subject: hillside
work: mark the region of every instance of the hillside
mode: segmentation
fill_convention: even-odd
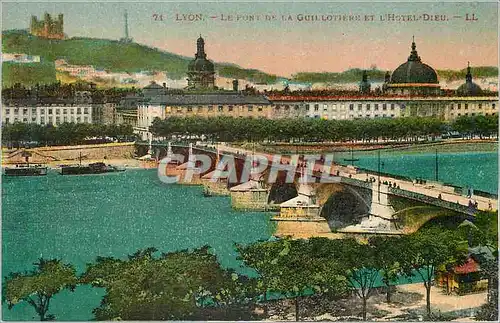
[[[2,48],[5,53],[23,53],[41,56],[42,61],[46,64],[53,63],[55,59],[64,57],[70,64],[83,65],[89,65],[117,72],[138,72],[142,70],[168,71],[169,78],[178,79],[185,77],[187,66],[191,58],[185,57],[135,43],[123,43],[114,40],[87,38],[73,38],[65,40],[50,40],[32,36],[23,30],[2,31]],[[215,63],[216,68],[219,75],[225,77],[239,77],[255,82],[273,82],[277,77],[257,70],[247,70],[232,64],[221,64]],[[23,71],[27,69],[44,80],[51,78],[47,73],[47,67],[42,64],[29,64],[29,67],[15,67],[19,70]],[[18,79],[18,74],[12,70],[14,64],[4,65],[4,83],[8,84],[18,81],[26,81],[25,77]]]

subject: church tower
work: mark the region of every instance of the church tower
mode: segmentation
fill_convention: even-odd
[[[187,75],[188,75],[188,89],[215,89],[215,74],[214,65],[207,57],[205,50],[205,43],[204,39],[200,36],[197,41],[197,51],[195,54],[195,58],[189,63]]]

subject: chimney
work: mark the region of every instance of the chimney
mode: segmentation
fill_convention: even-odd
[[[232,81],[233,87],[233,91],[238,91],[238,80],[236,79]]]

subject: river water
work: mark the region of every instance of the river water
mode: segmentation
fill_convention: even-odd
[[[274,229],[269,214],[263,213],[233,211],[230,206],[230,199],[225,197],[211,198],[202,197],[202,188],[163,184],[157,179],[156,170],[128,170],[123,173],[99,175],[61,176],[54,172],[44,177],[32,177],[22,178],[2,177],[2,277],[13,271],[30,270],[38,257],[59,258],[76,266],[78,272],[83,272],[85,264],[95,260],[96,256],[111,256],[123,258],[139,249],[154,246],[162,252],[198,247],[207,244],[211,246],[224,266],[236,268],[240,266],[233,247],[234,243],[247,243],[270,238]],[[469,185],[485,191],[494,192],[498,189],[497,152],[447,153],[439,156],[441,181]],[[79,286],[75,292],[64,292],[56,296],[51,303],[50,313],[55,314],[58,320],[92,320],[92,309],[99,305],[104,290]],[[425,153],[421,154],[384,154],[384,172],[433,179],[434,154]],[[2,309],[3,320],[34,320],[38,318],[32,308],[22,303],[9,310],[4,303]],[[358,166],[375,169],[378,165],[378,159],[374,154],[358,155]]]

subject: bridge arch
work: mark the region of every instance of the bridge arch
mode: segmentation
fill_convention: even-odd
[[[370,190],[337,183],[330,184],[322,184],[316,189],[318,202],[321,206],[320,212],[320,216],[326,219],[331,229],[343,228],[343,227],[360,223],[361,219],[369,214],[370,210],[371,194]]]

